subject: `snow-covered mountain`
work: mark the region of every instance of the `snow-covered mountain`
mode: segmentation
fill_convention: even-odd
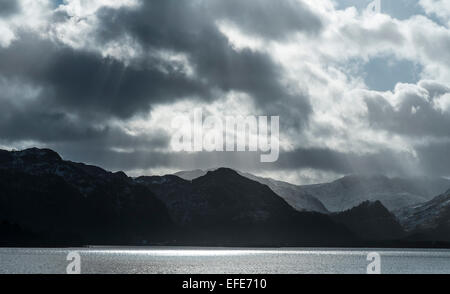
[[[321,201],[309,194],[302,191],[299,186],[269,178],[258,177],[252,174],[236,171],[238,173],[242,176],[267,186],[274,192],[286,201],[290,205],[298,211],[312,211],[314,212],[329,213]],[[190,181],[205,175],[209,171],[201,170],[194,170],[192,171],[184,171],[176,173],[175,175],[183,179]]]
[[[245,244],[263,244],[267,245],[286,244],[322,244],[326,240],[330,244],[352,240],[356,237],[344,226],[336,223],[327,215],[311,212],[298,212],[267,186],[242,176],[234,170],[223,168],[219,168],[191,181],[185,180],[173,175],[169,175],[161,177],[140,177],[135,179],[136,182],[145,185],[166,205],[172,218],[176,224],[192,232],[192,239],[199,235],[212,240],[220,240],[225,243],[245,240]]]
[[[395,211],[396,215],[405,229],[408,231],[419,230],[419,231],[424,230],[435,229],[441,226],[445,226],[450,227],[450,190],[445,193],[435,198],[428,202],[408,207]]]
[[[258,177],[253,174],[238,172],[243,176],[268,186],[270,188],[278,195],[284,199],[288,203],[298,211],[313,211],[323,213],[328,213],[328,211],[322,202],[315,197],[308,193],[304,193],[299,186],[288,183],[287,182],[279,181],[269,178]]]
[[[360,204],[366,201],[379,201],[387,208],[392,211],[405,207],[426,202],[450,188],[450,181],[446,179],[411,178],[407,179],[397,178],[389,178],[385,176],[347,176],[330,183],[301,186],[300,189],[303,193],[313,196],[321,201],[330,212],[337,212],[347,210]]]
[[[156,194],[161,201],[165,202],[175,221],[181,225],[198,222],[207,219],[212,222],[221,218],[231,220],[246,219],[250,222],[258,222],[277,216],[292,214],[294,210],[290,205],[265,185],[243,176],[231,169],[220,168],[214,171],[208,171],[204,176],[188,181],[172,175],[160,177],[142,177],[136,178],[137,182],[145,185]]]
[[[391,211],[417,204],[426,202],[450,188],[450,180],[439,178],[391,178],[384,176],[347,176],[333,182],[320,184],[299,186],[269,178],[258,177],[249,173],[237,172],[243,176],[268,186],[277,194],[298,211],[335,212],[344,211],[360,205],[362,203],[368,201],[374,202],[379,201],[387,208]],[[186,180],[192,180],[201,176],[205,175],[208,171],[200,170],[186,171],[174,174]]]

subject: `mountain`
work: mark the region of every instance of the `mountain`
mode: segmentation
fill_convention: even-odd
[[[313,211],[323,213],[328,213],[328,211],[322,202],[313,196],[307,193],[304,193],[299,186],[295,185],[285,182],[275,180],[270,178],[266,178],[258,177],[248,173],[240,173],[241,175],[265,185],[272,189],[274,192],[280,196],[288,203],[298,211]]]
[[[5,220],[0,221],[0,246],[6,246],[10,247],[16,244],[36,244],[38,247],[37,236],[30,231],[25,229],[20,226],[16,224],[12,224]]]
[[[357,176],[353,175],[344,177],[333,182],[320,184],[299,186],[269,178],[258,177],[249,173],[238,172],[243,176],[268,186],[293,207],[299,211],[314,211],[324,213],[345,211],[361,204],[366,201],[376,202],[381,201],[383,205],[391,211],[417,204],[426,202],[430,200],[435,196],[450,188],[450,180],[439,178],[391,178],[384,176]],[[198,170],[192,171],[185,171],[175,174],[184,179],[191,180],[199,177],[205,175],[208,171]]]
[[[437,197],[426,203],[413,206],[401,209],[395,212],[404,228],[411,234],[411,239],[443,241],[450,242],[450,190],[445,193]]]
[[[286,182],[279,181],[269,178],[258,177],[249,173],[244,173],[239,171],[235,171],[242,176],[267,186],[294,208],[299,211],[310,211],[324,213],[328,213],[328,211],[323,204],[323,203],[316,198],[302,191],[300,187]],[[192,171],[184,171],[176,173],[175,175],[189,181],[196,179],[207,174],[208,171],[200,170],[194,170]]]
[[[247,178],[230,169],[221,168],[214,171],[209,171],[204,176],[188,181],[172,175],[161,177],[141,177],[136,179],[137,183],[146,184],[168,208],[169,212],[176,224],[196,233],[192,236],[207,236],[210,240],[214,239],[223,244],[236,244],[236,243],[273,245],[278,244],[290,245],[337,244],[356,239],[344,226],[336,224],[328,216],[317,213],[307,212],[299,212],[294,209],[267,186]]]
[[[394,240],[404,237],[405,233],[397,218],[383,206],[383,204],[379,201],[373,202],[367,201],[358,206],[346,211],[332,214],[332,218],[337,222],[343,224],[353,232],[366,240],[376,241],[385,240]]]
[[[0,219],[31,231],[44,245],[99,245],[142,244],[142,242],[155,242],[167,239],[166,231],[173,226],[166,208],[145,186],[137,184],[123,173],[111,173],[97,167],[62,160],[60,156],[53,151],[44,149],[29,149],[24,151],[14,152],[0,151]]]
[[[142,177],[135,179],[139,183],[147,183],[149,188],[168,206],[173,218],[182,225],[202,224],[207,218],[209,223],[220,223],[237,222],[254,223],[273,220],[277,217],[293,214],[294,210],[290,206],[267,187],[243,177],[236,172],[230,169],[221,168],[214,171],[207,172],[207,174],[190,182],[174,176],[158,177]]]
[[[448,247],[450,243],[440,243],[435,241],[449,242],[450,191],[426,203],[398,211],[400,222],[408,229],[406,238],[397,220],[380,201],[363,203],[344,212],[327,214],[296,209],[266,185],[243,176],[232,169],[220,168],[188,181],[175,176],[129,178],[124,172],[112,173],[97,167],[64,160],[53,150],[33,148],[21,151],[10,152],[0,150],[0,246],[47,246],[58,247],[92,245],[122,245],[129,246],[149,244],[154,245],[197,246],[276,246],[320,246],[324,247],[345,246],[387,246],[391,247],[428,246]],[[260,181],[268,181],[272,186],[279,183],[266,179],[256,178]],[[280,185],[292,189],[296,188],[288,185]]]
[[[174,174],[174,175],[186,180],[191,181],[195,179],[203,176],[207,174],[208,171],[197,169],[198,170],[186,171],[181,171]],[[212,171],[211,169],[210,171]]]
[[[236,246],[343,246],[352,244],[357,238],[345,226],[337,224],[326,215],[315,213],[299,213],[266,186],[241,176],[232,170],[218,169],[192,181],[186,181],[175,176],[130,178],[122,172],[112,173],[97,167],[64,160],[53,150],[34,148],[16,152],[0,151],[0,246],[59,246],[168,244],[173,245]]]
[[[301,186],[301,191],[306,194],[311,195],[320,200],[329,211],[336,212],[344,211],[356,206],[366,201],[380,201],[388,210],[392,211],[431,200],[435,196],[450,188],[450,181],[445,179],[422,179],[412,178],[408,179],[394,178],[390,178],[383,176],[347,176],[330,183]]]

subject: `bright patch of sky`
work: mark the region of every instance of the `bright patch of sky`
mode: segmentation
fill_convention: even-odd
[[[54,4],[56,8],[57,7],[60,5],[64,4],[64,0],[54,0]]]
[[[370,59],[365,63],[359,62],[360,66],[357,72],[364,80],[369,89],[380,91],[389,91],[394,89],[397,83],[417,83],[420,79],[422,68],[419,64],[406,60],[400,60],[390,56],[382,57],[378,56]],[[427,15],[423,8],[419,4],[419,0],[381,0],[381,12],[399,20],[403,20],[408,19],[416,15],[425,15],[430,19],[439,24],[443,25],[438,18],[433,15]],[[337,0],[337,9],[345,9],[349,7],[355,7],[358,11],[363,12],[373,0]]]
[[[423,9],[419,4],[417,0],[381,0],[381,12],[389,15],[400,20],[407,19],[414,15],[420,14],[424,15],[426,13]],[[349,7],[356,7],[359,11],[366,9],[367,7],[374,0],[337,0],[337,8],[342,9]]]
[[[367,86],[371,89],[379,91],[393,91],[397,83],[407,83],[416,84],[420,79],[420,74],[422,67],[418,64],[405,60],[397,60],[394,58],[377,58],[372,59],[362,67],[362,73]]]

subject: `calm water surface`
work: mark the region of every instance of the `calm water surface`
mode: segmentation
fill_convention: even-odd
[[[66,259],[68,252],[77,251],[81,257],[81,272],[86,274],[95,273],[116,274],[114,273],[145,274],[174,273],[187,274],[275,274],[279,273],[294,274],[330,274],[334,273],[355,274],[365,274],[368,263],[366,259],[369,252],[378,252],[381,257],[381,267],[382,273],[389,274],[412,273],[443,273],[450,274],[450,250],[345,249],[312,249],[308,248],[266,249],[168,248],[85,248],[81,249],[0,249],[0,273],[43,273],[64,274],[69,263]]]

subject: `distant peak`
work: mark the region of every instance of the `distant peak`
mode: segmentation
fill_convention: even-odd
[[[367,210],[384,212],[385,213],[389,213],[388,209],[383,205],[381,201],[377,200],[378,201],[366,201],[355,207],[349,210],[352,211],[359,211],[363,210],[365,211]]]
[[[209,171],[208,170],[207,175],[218,175],[231,176],[229,175],[235,176],[239,176],[238,172],[237,172],[234,170],[229,168],[225,168],[221,167],[223,168],[219,168],[213,171]]]
[[[119,172],[115,172],[114,175],[121,178],[128,178],[127,174],[126,173],[122,171],[117,171]]]
[[[187,171],[181,171],[174,174],[174,175],[179,177],[185,180],[191,181],[202,176],[206,175],[207,171],[206,171],[199,169],[195,169],[197,170]]]
[[[143,176],[135,178],[136,181],[141,183],[150,184],[162,184],[171,182],[178,183],[186,183],[190,182],[186,180],[175,175],[166,175],[164,176]]]
[[[362,207],[377,208],[384,208],[384,205],[380,202],[382,201],[376,200],[378,201],[367,201],[363,202],[360,206]]]
[[[235,171],[233,169],[227,168],[218,168],[218,169],[210,171],[208,171],[205,175],[193,180],[194,181],[198,181],[203,182],[201,181],[216,180],[221,180],[219,181],[228,180],[233,180],[237,179],[244,178]]]
[[[56,152],[50,149],[29,148],[21,151],[15,151],[12,153],[20,157],[33,157],[33,158],[45,160],[60,161],[62,160],[61,156]]]

